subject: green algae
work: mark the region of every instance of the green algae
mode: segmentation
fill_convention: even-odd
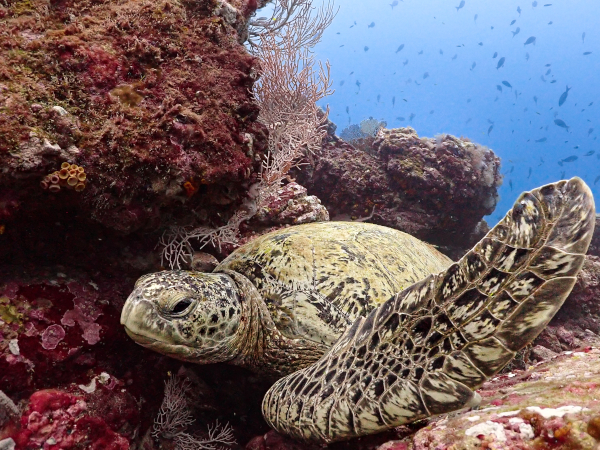
[[[23,314],[19,313],[16,306],[10,304],[10,300],[6,297],[0,297],[0,319],[4,322],[9,324],[16,323],[20,325],[22,322]]]

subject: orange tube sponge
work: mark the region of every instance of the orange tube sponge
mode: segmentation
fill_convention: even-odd
[[[42,189],[48,190],[54,193],[59,192],[61,187],[73,189],[77,192],[81,192],[86,186],[87,175],[84,168],[67,162],[63,162],[60,169],[45,176],[40,183]]]

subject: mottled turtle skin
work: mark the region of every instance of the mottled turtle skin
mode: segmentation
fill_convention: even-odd
[[[544,329],[571,291],[593,234],[595,215],[592,193],[581,179],[553,183],[522,194],[507,215],[470,251],[455,264],[426,244],[397,231],[360,223],[323,223],[293,227],[260,237],[233,253],[210,274],[170,270],[142,277],[124,306],[121,321],[136,342],[179,359],[201,363],[227,361],[280,377],[265,395],[262,411],[269,425],[281,432],[306,441],[330,442],[378,432],[436,414],[445,413],[478,403],[475,389],[500,370]]]

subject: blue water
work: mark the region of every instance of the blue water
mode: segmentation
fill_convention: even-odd
[[[339,12],[314,51],[318,60],[329,60],[335,93],[320,103],[331,105],[330,119],[338,125],[337,132],[370,116],[387,122],[387,128],[412,125],[422,137],[445,133],[467,137],[494,150],[501,158],[504,183],[500,190],[500,202],[488,221],[492,226],[509,209],[520,192],[549,182],[578,175],[592,187],[598,199],[600,192],[600,148],[596,139],[600,132],[600,29],[595,26],[600,16],[600,2],[588,0],[539,1],[535,8],[530,1],[512,1],[466,0],[464,7],[457,11],[461,0],[403,0],[391,9],[392,0],[337,0]],[[559,107],[558,103],[568,84],[571,89],[563,105]],[[554,119],[562,119],[569,127],[569,131],[556,125]],[[530,36],[536,36],[535,44],[523,45]],[[576,161],[558,163],[571,156],[577,156]],[[502,68],[496,69],[501,57],[506,59]],[[513,89],[501,84],[506,80]],[[518,26],[521,32],[512,37]],[[395,53],[402,43],[405,48]]]

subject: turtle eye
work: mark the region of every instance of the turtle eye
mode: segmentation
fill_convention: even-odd
[[[174,315],[180,316],[185,314],[185,313],[189,312],[190,307],[194,301],[190,298],[184,298],[175,303],[171,311],[171,314]]]

